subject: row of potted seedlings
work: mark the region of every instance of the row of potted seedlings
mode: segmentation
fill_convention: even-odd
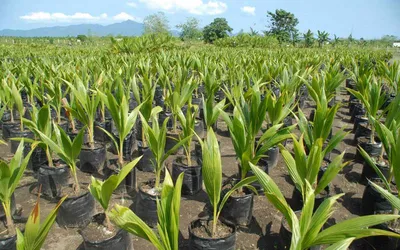
[[[317,220],[320,213],[330,214],[333,205],[340,196],[320,195],[328,187],[330,182],[347,163],[342,163],[343,154],[333,159],[331,163],[323,164],[328,155],[346,135],[342,130],[332,136],[332,123],[340,104],[331,105],[341,79],[322,74],[321,78],[314,75],[310,83],[297,75],[276,83],[280,86],[278,93],[259,81],[246,86],[239,82],[230,89],[222,88],[223,94],[226,98],[215,103],[214,95],[222,87],[214,81],[205,79],[205,99],[196,99],[197,83],[173,84],[166,78],[163,91],[157,91],[157,83],[150,77],[133,78],[131,86],[127,86],[121,81],[117,82],[113,92],[106,89],[102,73],[92,85],[86,84],[79,77],[72,83],[62,80],[70,91],[68,97],[54,95],[57,103],[42,104],[39,110],[32,99],[24,102],[14,81],[7,85],[11,106],[10,121],[16,106],[20,117],[19,130],[26,133],[18,134],[3,121],[3,132],[8,129],[12,138],[23,138],[19,147],[12,146],[13,160],[20,161],[23,145],[27,148],[24,163],[28,164],[31,153],[46,159],[31,166],[38,176],[37,192],[52,200],[68,195],[56,208],[58,213],[56,220],[60,226],[84,228],[82,232],[85,249],[129,249],[130,243],[127,231],[151,241],[158,249],[178,249],[180,193],[191,195],[199,191],[204,183],[212,212],[208,220],[195,220],[189,227],[189,242],[191,249],[203,249],[210,246],[226,249],[235,249],[235,225],[249,226],[252,216],[253,194],[262,192],[283,213],[286,222],[282,222],[282,235],[291,236],[290,248],[306,249],[319,244],[348,245],[356,238],[378,235],[398,236],[394,233],[364,228],[397,218],[395,215],[384,215],[341,222],[324,230],[328,217],[324,220]],[[222,168],[219,143],[213,129],[219,117],[223,118],[228,128],[239,164],[239,174],[222,190]],[[302,204],[292,210],[268,174],[269,170],[275,165],[280,148]],[[136,189],[135,164],[141,171],[155,171],[155,180],[139,184],[135,201],[130,208],[119,206],[109,209],[109,201],[114,190],[125,192]],[[296,97],[301,90],[305,85],[316,106],[315,115],[307,120],[300,108],[297,116],[293,114]],[[101,170],[105,173],[104,182],[93,178],[88,191],[79,180],[77,161],[79,156],[79,170],[95,173]],[[117,158],[111,165],[107,160],[107,144],[96,142],[96,138],[111,143],[111,151],[116,152]],[[171,176],[166,166],[167,158],[179,150],[185,152],[173,162]],[[292,116],[296,118],[302,135],[299,139],[291,133],[296,125],[285,123]],[[294,141],[294,158],[282,144],[289,139]],[[104,213],[95,215],[95,199],[102,205]],[[4,210],[11,211],[10,194],[3,204]],[[351,228],[349,224],[361,230],[344,233],[342,228]],[[61,106],[69,123],[61,123]],[[133,160],[132,151],[136,148],[141,156]],[[157,227],[159,234],[154,234],[150,227]],[[52,110],[56,110],[56,119],[52,121]],[[200,135],[206,130],[206,140]],[[161,106],[153,106],[156,99]],[[205,129],[197,125],[204,122]],[[308,227],[299,227],[307,222]],[[315,221],[314,230],[310,223]],[[30,117],[25,116],[27,109]],[[197,147],[193,147],[195,138]],[[18,140],[11,140],[12,145]],[[113,223],[124,231],[117,229]]]
[[[367,71],[361,76],[356,75],[346,82],[347,90],[350,96],[349,103],[349,112],[354,123],[353,130],[355,134],[354,139],[358,146],[356,161],[363,163],[363,170],[361,176],[360,182],[366,186],[362,199],[362,212],[364,215],[379,214],[398,214],[398,179],[398,168],[396,167],[399,136],[399,119],[398,108],[400,104],[400,96],[397,91],[398,80],[393,79],[394,74],[390,73],[389,69],[395,70],[398,66],[396,63],[389,67],[384,77],[376,77],[372,70]],[[400,243],[397,238],[385,237],[377,237],[369,242],[375,247],[384,247],[392,249],[400,249]],[[397,220],[380,224],[376,227],[395,233],[399,232]]]

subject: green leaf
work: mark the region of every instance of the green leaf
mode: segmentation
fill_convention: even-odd
[[[207,132],[207,136],[202,146],[202,160],[203,164],[202,167],[202,171],[204,183],[210,202],[214,209],[214,218],[216,217],[217,213],[218,204],[220,200],[222,180],[222,168],[221,157],[217,138],[212,128],[209,128]]]
[[[323,151],[323,155],[325,156],[330,152],[336,148],[336,146],[351,132],[343,132],[344,128],[340,129],[342,130],[337,131],[333,137],[328,141],[327,145]]]
[[[384,189],[378,185],[373,182],[369,181],[370,185],[372,185],[384,198],[390,202],[392,206],[398,210],[400,210],[400,198],[394,195],[387,190]]]
[[[286,148],[281,145],[280,146],[281,154],[284,160],[286,165],[289,172],[289,174],[297,189],[302,193],[303,193],[304,182],[305,176],[305,172],[303,177],[300,172],[298,172],[302,166],[296,164],[295,160],[291,154]],[[296,147],[296,144],[293,146]]]
[[[40,136],[42,141],[50,147],[52,151],[53,151],[66,163],[71,167],[72,166],[74,162],[64,150],[63,145],[58,145],[61,144],[61,138],[60,141],[55,141],[44,134],[40,131],[36,129],[35,128],[36,133]],[[56,130],[57,130],[56,126],[55,129]]]
[[[15,83],[13,83],[11,87],[12,95],[14,102],[16,106],[21,117],[24,115],[24,108],[22,98],[18,89]]]
[[[132,161],[124,166],[117,175],[113,175],[103,182],[99,181],[92,177],[92,181],[89,187],[90,192],[93,196],[102,206],[104,210],[108,209],[110,199],[114,191],[125,179],[125,178],[132,170],[140,160],[143,157],[141,156]]]
[[[285,198],[281,192],[279,188],[272,179],[264,172],[256,166],[251,163],[250,162],[250,166],[258,181],[264,189],[265,194],[270,202],[284,215],[288,222],[290,228],[298,230],[298,221],[296,216],[290,207],[287,203]]]
[[[310,223],[309,228],[307,231],[303,232],[303,240],[302,244],[305,245],[310,245],[316,237],[330,217],[332,216],[333,212],[334,212],[333,207],[337,200],[338,199],[344,195],[345,194],[339,194],[325,199],[317,209],[313,215]]]
[[[317,187],[315,190],[315,193],[318,194],[324,190],[344,167],[348,164],[346,163],[342,163],[343,158],[345,153],[345,150],[344,152],[335,158],[328,166],[322,177],[318,182]]]
[[[25,245],[24,237],[21,231],[17,228],[16,227],[17,237],[16,246],[17,250],[26,250]]]
[[[71,156],[70,154],[71,160],[75,161],[79,155],[83,144],[83,138],[85,130],[85,127],[83,127],[79,132],[77,136],[74,139],[71,146]],[[66,135],[69,140],[69,138],[65,133],[64,135],[65,137]],[[71,143],[71,141],[68,142]]]
[[[361,147],[358,148],[358,149],[360,153],[368,164],[370,166],[373,168],[379,177],[383,182],[388,190],[390,190],[390,186],[388,181],[380,170],[376,165],[372,159],[365,150]]]
[[[306,190],[304,197],[305,197],[303,206],[300,218],[300,231],[301,235],[309,230],[312,222],[312,217],[314,208],[315,198],[314,192],[312,188],[306,179]],[[302,237],[301,241],[307,239]]]
[[[22,177],[29,162],[31,156],[36,146],[33,144],[30,151],[25,158],[23,158],[24,146],[24,140],[22,140],[19,145],[19,146],[10,163],[9,166],[12,172],[11,178],[9,179],[8,188],[8,198],[10,198],[12,194],[13,194],[19,183]]]
[[[117,153],[118,155],[120,154],[119,151],[120,153],[119,145],[115,137],[109,132],[103,128],[99,126],[96,127],[98,128],[104,132],[112,141],[113,142],[116,149],[117,149]]]
[[[184,173],[181,173],[178,177],[176,181],[175,188],[173,182],[168,170],[164,173],[166,173],[161,194],[162,199],[157,201],[157,210],[159,221],[158,226],[158,230],[160,237],[165,249],[179,250],[179,231],[180,209],[181,188],[182,186]]]
[[[37,128],[41,131],[47,131],[47,128],[51,126],[50,119],[50,110],[48,106],[46,105],[39,110],[38,115]],[[48,134],[47,132],[46,134]]]
[[[62,197],[57,204],[49,214],[41,225],[40,220],[40,208],[39,201],[37,202],[28,219],[25,229],[25,234],[24,232],[25,238],[25,250],[40,250],[51,228],[54,223],[59,209],[61,205],[67,197],[67,196]]]
[[[315,239],[312,245],[308,246],[309,247],[313,245],[332,244],[337,242],[348,238],[353,237],[357,239],[365,237],[383,235],[400,238],[400,235],[392,232],[375,229],[366,229],[369,227],[383,223],[400,218],[400,215],[370,215],[368,216],[363,216],[350,219],[340,222],[334,225],[319,233]]]
[[[164,249],[162,244],[157,237],[157,236],[147,224],[141,220],[138,216],[133,213],[131,209],[118,205],[116,205],[111,211],[107,213],[110,218],[118,227],[123,229],[128,232],[146,240],[150,242],[158,249]]]
[[[351,244],[355,239],[356,238],[352,237],[338,242],[334,244],[325,249],[328,250],[347,250]]]
[[[314,186],[316,184],[319,171],[322,164],[323,159],[322,150],[322,140],[323,139],[319,138],[314,143],[308,156],[307,161],[307,174],[306,178],[309,182],[310,184]]]

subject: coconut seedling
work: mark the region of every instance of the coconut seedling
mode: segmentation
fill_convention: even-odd
[[[334,63],[336,64],[331,65],[327,71],[322,73],[322,76],[325,87],[325,90],[327,101],[330,102],[337,96],[337,91],[340,86],[345,80],[346,79],[344,75],[340,69],[340,67],[339,63]]]
[[[96,127],[95,128],[95,138],[99,136],[101,141],[106,141],[107,139],[106,140],[107,135],[100,129],[98,128],[100,127],[108,131],[108,132],[112,132],[112,121],[111,123],[112,118],[111,114],[107,111],[110,111],[107,109],[106,102],[103,97],[100,100],[98,108],[97,116],[97,120],[95,122]],[[109,75],[110,74],[105,74],[103,81],[99,82],[99,81],[95,83],[99,85],[96,85],[92,87],[97,90],[98,90],[98,94],[102,97],[102,93],[107,93],[108,90],[113,88],[113,81],[109,80],[112,79]]]
[[[295,92],[289,93],[288,91],[280,92],[282,93],[278,96],[277,96],[273,93],[269,91],[270,92],[267,92],[265,97],[267,100],[267,107],[268,105],[266,119],[270,125],[274,126],[279,124],[283,122],[285,118],[289,116],[294,108],[295,104],[295,99],[296,97]]]
[[[80,191],[80,186],[77,174],[77,170],[76,161],[80,153],[83,142],[83,136],[85,128],[81,129],[77,136],[76,136],[72,142],[70,138],[62,128],[57,125],[58,124],[53,123],[53,135],[51,136],[47,135],[41,131],[40,132],[37,128],[33,128],[36,133],[40,136],[41,141],[45,143],[50,149],[60,157],[60,159],[68,165],[71,171],[74,182],[74,193],[79,195]]]
[[[312,187],[315,196],[319,195],[322,191],[326,189],[331,182],[337,175],[349,162],[343,162],[344,152],[333,159],[331,163],[327,165],[321,175],[321,169],[323,166],[324,157],[328,148],[323,149],[323,141],[321,138],[317,139],[311,147],[309,154],[307,156],[304,146],[302,135],[298,141],[293,135],[294,148],[294,156],[284,147],[280,144],[280,150],[287,167],[290,176],[294,183],[296,188],[301,194],[303,202],[306,198],[308,184]]]
[[[24,131],[24,127],[22,117],[24,116],[26,108],[24,107],[22,97],[21,97],[19,89],[18,89],[16,81],[12,81],[12,83],[10,87],[11,96],[13,100],[13,102],[17,110],[20,117],[20,125],[19,129],[21,132]],[[12,110],[11,108],[11,112],[12,114]]]
[[[152,113],[154,97],[157,84],[157,81],[153,79],[152,75],[150,71],[151,69],[149,60],[145,63],[139,65],[141,69],[142,75],[137,78],[135,75],[132,77],[131,84],[131,88],[136,101],[140,107],[140,112],[144,118],[147,122],[149,121]],[[141,135],[141,139],[142,143],[141,147],[147,147],[147,143],[144,129],[143,124],[140,131]],[[140,84],[137,84],[139,80]]]
[[[157,198],[158,227],[157,225],[158,234],[156,233],[129,208],[118,205],[116,205],[107,213],[113,223],[130,233],[146,240],[152,243],[155,248],[159,250],[179,250],[179,232],[180,210],[181,190],[183,178],[183,173],[178,177],[174,186],[174,184],[168,170],[166,173],[161,193],[161,198]]]
[[[86,127],[87,135],[87,139],[81,149],[80,160],[80,168],[82,171],[91,173],[98,171],[104,167],[107,159],[106,148],[105,144],[100,142],[96,142],[94,136],[94,129],[97,111],[100,101],[100,95],[95,90],[91,88],[89,83],[83,83],[89,80],[82,79],[75,75],[75,83],[73,84],[65,80],[64,81],[70,89],[73,97],[73,102],[71,102],[71,106],[66,106],[66,109],[71,113],[73,117],[77,119]],[[98,76],[96,85],[103,81],[103,72]]]
[[[46,92],[46,98],[48,101],[49,106],[55,111],[56,117],[55,117],[57,125],[62,125],[62,117],[61,113],[63,106],[63,99],[65,95],[63,88],[63,83],[61,80],[57,79],[50,79],[52,80],[48,80],[44,83],[41,83],[45,86]]]
[[[172,114],[172,120],[173,118],[171,136],[174,135],[177,139],[178,133],[178,126],[179,114],[186,103],[191,103],[192,97],[194,90],[198,87],[198,83],[191,78],[187,79],[180,74],[184,74],[180,71],[178,71],[177,81],[173,83],[169,82],[167,84],[167,97],[165,101],[166,104],[170,110]]]
[[[367,151],[360,147],[358,149],[361,155],[367,163],[364,167],[362,176],[366,178],[370,178],[370,172],[368,168],[372,167],[378,173],[378,177],[382,179],[385,187],[389,187],[389,183],[393,180],[394,174],[397,168],[395,167],[396,163],[395,153],[397,146],[398,135],[398,131],[400,124],[400,113],[397,111],[400,106],[400,95],[396,95],[396,96],[386,109],[387,110],[387,114],[384,122],[378,120],[374,120],[372,125],[375,129],[377,135],[379,139],[382,143],[384,151],[383,149],[378,157],[374,156],[370,156]],[[388,169],[389,175],[384,176],[382,172]]]
[[[182,110],[179,111],[178,116],[178,117],[182,131],[179,135],[179,140],[183,140],[184,138],[188,138],[184,144],[183,143],[183,148],[185,153],[187,162],[187,166],[192,166],[192,146],[191,148],[192,143],[192,139],[194,135],[194,131],[196,118],[196,114],[198,111],[198,107],[196,106],[188,105],[186,112],[186,114],[184,114]]]
[[[384,79],[388,81],[389,85],[394,91],[396,94],[400,90],[399,86],[400,82],[400,63],[396,61],[391,62],[393,63],[388,64],[388,63],[384,61],[380,61],[378,69]]]
[[[306,186],[304,195],[305,199],[301,212],[296,214],[290,207],[280,190],[271,177],[255,165],[250,164],[252,170],[264,189],[265,194],[268,199],[283,215],[288,225],[288,231],[291,236],[290,243],[284,242],[282,243],[292,250],[302,250],[309,249],[313,246],[326,245],[331,245],[325,249],[333,250],[342,249],[347,249],[354,240],[372,236],[386,236],[400,238],[400,234],[395,233],[379,229],[369,228],[376,225],[398,219],[400,215],[373,215],[356,217],[339,222],[337,224],[327,227],[327,222],[333,212],[333,206],[336,202],[344,194],[339,194],[331,197],[323,201],[321,205],[315,210],[315,191],[308,181],[304,180]]]
[[[154,162],[153,162],[155,169],[156,179],[154,187],[158,194],[157,190],[161,190],[161,173],[165,167],[165,163],[166,159],[183,145],[189,141],[191,137],[182,138],[176,145],[166,152],[165,151],[167,128],[168,118],[163,122],[161,126],[158,123],[158,113],[162,110],[155,108],[153,109],[151,119],[152,122],[150,126],[143,115],[140,114],[141,119],[144,129],[147,142],[148,140],[149,147],[154,157]]]
[[[217,92],[220,88],[220,85],[216,79],[216,70],[211,73],[205,74],[204,80],[205,92],[206,98],[202,97],[203,111],[205,124],[207,129],[217,123],[220,113],[220,111],[224,109],[226,99],[222,99],[217,103],[215,103],[215,96]]]
[[[71,90],[71,94],[74,96],[75,106],[66,106],[65,108],[77,119],[86,126],[88,135],[88,144],[91,149],[94,149],[95,145],[94,136],[94,124],[96,116],[97,109],[100,101],[100,95],[91,90],[88,83],[85,84],[77,75],[75,83],[71,83],[65,80],[63,80]],[[96,81],[102,81],[102,73]]]
[[[347,88],[347,90],[359,100],[363,105],[366,111],[368,118],[370,124],[372,125],[374,121],[380,118],[379,110],[380,110],[385,102],[386,97],[382,91],[382,83],[376,79],[376,77],[370,73],[359,77],[359,80],[357,86],[357,90]],[[375,130],[374,126],[371,126],[371,131],[369,141],[370,144],[375,144]]]
[[[40,212],[41,212],[40,205],[40,195],[39,193],[37,201],[26,223],[24,233],[22,233],[17,227],[17,237],[16,246],[17,250],[37,250],[41,249],[56,219],[58,211],[61,205],[67,196],[61,198],[54,208],[50,212],[47,216],[43,223],[41,223]]]
[[[8,81],[7,82],[7,78],[4,78],[1,83],[2,90],[0,94],[1,95],[2,105],[3,114],[7,111],[9,115],[9,118],[4,120],[2,119],[2,127],[3,133],[2,135],[4,140],[8,141],[10,137],[10,133],[11,129],[18,126],[20,124],[16,120],[14,109],[14,106],[15,102],[12,95],[12,91]]]
[[[31,79],[28,75],[30,74],[29,70],[29,66],[25,69],[26,70],[22,69],[23,71],[19,77],[21,84],[26,92],[28,97],[28,104],[29,102],[30,106],[34,106],[35,104],[35,98],[37,95],[38,90],[37,89],[39,85],[38,82],[38,78],[35,78]]]
[[[218,120],[221,110],[224,110],[225,106],[226,99],[224,99],[217,103],[216,104],[214,100],[214,96],[207,97],[209,96],[207,96],[206,100],[202,99],[203,107],[203,111],[205,124],[207,129],[214,126]]]
[[[295,126],[291,126],[286,128],[282,128],[283,124],[279,124],[269,127],[259,138],[259,132],[260,132],[267,114],[268,102],[267,98],[262,99],[258,85],[254,85],[250,90],[245,93],[240,94],[240,98],[236,98],[226,91],[227,97],[231,99],[231,103],[235,103],[235,107],[233,112],[233,116],[229,116],[226,112],[222,111],[221,114],[227,124],[235,151],[240,164],[240,175],[241,179],[245,178],[250,169],[249,163],[257,164],[260,159],[265,156],[265,152],[272,147],[287,139],[291,138],[290,132]]]
[[[129,100],[127,96],[123,93],[121,89],[117,97],[108,92],[105,94],[99,91],[98,92],[109,111],[114,122],[114,126],[118,134],[118,140],[111,134],[106,130],[102,128],[103,132],[107,134],[111,138],[114,143],[115,147],[117,151],[119,168],[120,167],[124,166],[124,142],[127,137],[130,136],[135,125],[139,112],[141,109],[143,104],[141,104],[131,111],[129,111]]]
[[[80,183],[78,178],[77,157],[80,155],[83,142],[83,137],[85,130],[84,126],[72,142],[70,138],[62,128],[53,122],[53,136],[49,137],[40,131],[36,130],[36,133],[40,135],[41,141],[47,144],[52,151],[60,158],[61,162],[65,163],[69,167],[72,178],[71,192],[68,188],[69,187],[68,178],[66,183],[62,183],[60,191],[57,195],[52,194],[56,199],[61,194],[66,194],[70,195],[62,205],[61,215],[60,212],[57,217],[57,222],[60,226],[71,227],[80,227],[86,224],[90,219],[94,211],[94,207],[95,203],[93,198],[86,189],[81,189]],[[69,215],[74,214],[74,217]],[[86,209],[82,209],[83,206]]]
[[[105,181],[101,181],[92,176],[91,183],[89,187],[89,190],[92,195],[100,204],[104,210],[105,218],[105,225],[110,232],[112,229],[112,225],[110,221],[108,216],[109,210],[109,204],[112,194],[117,187],[124,181],[126,177],[136,165],[141,158],[140,156],[132,161],[121,168],[118,174],[112,175]]]
[[[52,123],[50,117],[50,109],[48,105],[45,105],[38,110],[35,106],[32,106],[31,116],[30,120],[23,117],[23,121],[26,127],[34,133],[35,137],[31,142],[36,141],[39,147],[35,149],[36,155],[36,159],[33,157],[32,166],[34,170],[39,166],[33,164],[41,164],[46,163],[44,157],[39,157],[38,153],[45,152],[45,157],[47,160],[47,164],[50,168],[54,166],[52,152],[48,145],[42,141],[40,135],[35,131],[40,131],[48,137],[51,138],[53,133],[52,128]]]
[[[32,153],[36,145],[33,144],[30,151],[25,158],[23,155],[24,147],[24,140],[22,139],[13,157],[9,163],[4,161],[0,160],[0,201],[2,204],[6,218],[7,235],[13,236],[16,234],[16,230],[12,216],[11,205],[11,198],[21,179],[30,159]]]
[[[310,150],[316,140],[321,139],[322,143],[324,144],[325,150],[324,149],[325,156],[333,150],[344,138],[348,133],[344,132],[345,127],[341,129],[332,136],[332,128],[335,116],[341,104],[336,104],[332,107],[329,107],[329,101],[328,96],[333,96],[328,94],[327,93],[325,87],[325,81],[313,80],[312,84],[306,83],[310,94],[316,104],[316,108],[311,122],[308,120],[302,110],[298,111],[297,119],[299,128],[304,137],[304,142],[307,150]]]
[[[209,128],[207,132],[207,136],[202,142],[199,137],[202,150],[202,172],[204,180],[204,184],[212,209],[212,213],[209,220],[206,221],[203,229],[209,234],[211,240],[210,244],[215,244],[215,240],[218,239],[217,234],[219,219],[222,210],[229,197],[236,191],[252,183],[256,179],[254,176],[243,179],[226,192],[224,196],[221,195],[222,181],[222,164],[220,151],[218,141],[212,128]],[[196,248],[195,245],[190,246]],[[210,229],[210,231],[206,230]]]
[[[383,160],[383,156],[381,156],[381,160],[377,161],[366,152],[363,148],[359,148],[361,154],[368,165],[367,167],[372,167],[376,173],[378,178],[376,178],[369,180],[369,184],[391,203],[392,207],[392,214],[398,214],[400,202],[399,189],[400,191],[400,173],[398,163],[400,160],[400,124],[395,119],[389,124],[385,124],[379,121],[375,121],[374,124],[377,133],[382,142],[387,158],[387,166],[389,169],[388,174],[384,174],[384,169],[379,162]],[[371,207],[365,207],[363,212],[371,211]],[[399,100],[396,96],[396,101],[392,103],[393,108]],[[396,185],[391,185],[392,182]]]

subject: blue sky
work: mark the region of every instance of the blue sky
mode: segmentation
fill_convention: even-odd
[[[108,24],[123,21],[129,19],[141,22],[147,15],[163,10],[169,18],[171,28],[184,21],[188,17],[195,17],[201,19],[201,25],[205,26],[217,17],[225,17],[235,33],[243,29],[247,31],[252,27],[257,30],[265,30],[268,23],[266,12],[281,8],[294,13],[299,20],[298,30],[305,32],[310,28],[314,33],[318,30],[324,30],[331,34],[335,34],[341,37],[347,37],[351,32],[355,38],[379,38],[387,34],[395,35],[400,37],[400,0],[287,0],[247,0],[243,1],[237,0],[116,0],[110,1],[98,0],[0,0],[0,29],[28,29],[40,27],[88,23]]]

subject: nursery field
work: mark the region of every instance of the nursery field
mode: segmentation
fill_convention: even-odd
[[[255,196],[253,211],[253,218],[249,227],[240,228],[237,235],[236,249],[279,249],[279,231],[283,216],[268,201],[265,196]],[[361,200],[365,186],[358,183],[362,172],[362,165],[354,161],[356,150],[353,141],[354,133],[350,133],[338,146],[334,156],[346,149],[345,161],[353,161],[334,179],[332,194],[341,193],[347,194],[339,200],[332,218],[338,221],[356,216],[361,214]],[[181,249],[188,249],[188,224],[200,216],[204,216],[205,205],[208,199],[205,191],[201,192],[195,195],[182,198],[180,224],[181,237],[180,242]],[[82,242],[82,236],[74,229],[64,229],[55,225],[51,231],[43,249],[79,249]],[[224,179],[237,175],[237,162],[232,144],[226,127],[221,119],[218,131],[218,137],[221,142],[221,151]],[[38,181],[30,173],[21,182],[20,187],[16,191],[17,202],[24,208],[23,215],[27,216],[36,201],[36,196],[29,194],[30,187]],[[271,176],[279,186],[287,199],[291,201],[294,187],[285,166],[283,159],[279,156],[277,167],[270,172]],[[336,131],[345,126],[349,131],[353,125],[349,122],[350,118],[347,106],[348,95],[343,90],[337,99],[344,104],[339,110],[332,129]],[[151,244],[133,235],[132,240],[135,249],[155,249]],[[135,198],[128,196],[115,196],[112,202],[118,203],[129,206]],[[47,215],[54,205],[45,200],[41,200],[42,213]],[[369,249],[366,241],[360,240],[350,249]],[[145,181],[153,176],[151,174],[138,172],[138,182]],[[9,150],[8,146],[1,146],[2,157],[8,155]],[[89,174],[81,178],[86,178],[86,182],[90,183]],[[170,169],[172,158],[167,165]],[[307,114],[311,107],[306,109]]]
[[[1,204],[0,249],[296,249],[400,249],[398,222],[400,205],[398,196],[400,151],[400,115],[397,111],[400,106],[399,88],[400,66],[395,55],[385,51],[356,48],[290,48],[280,49],[218,48],[211,46],[153,48],[139,52],[125,49],[126,43],[92,47],[24,44],[0,46],[0,116],[1,120],[0,141],[0,198]]]

